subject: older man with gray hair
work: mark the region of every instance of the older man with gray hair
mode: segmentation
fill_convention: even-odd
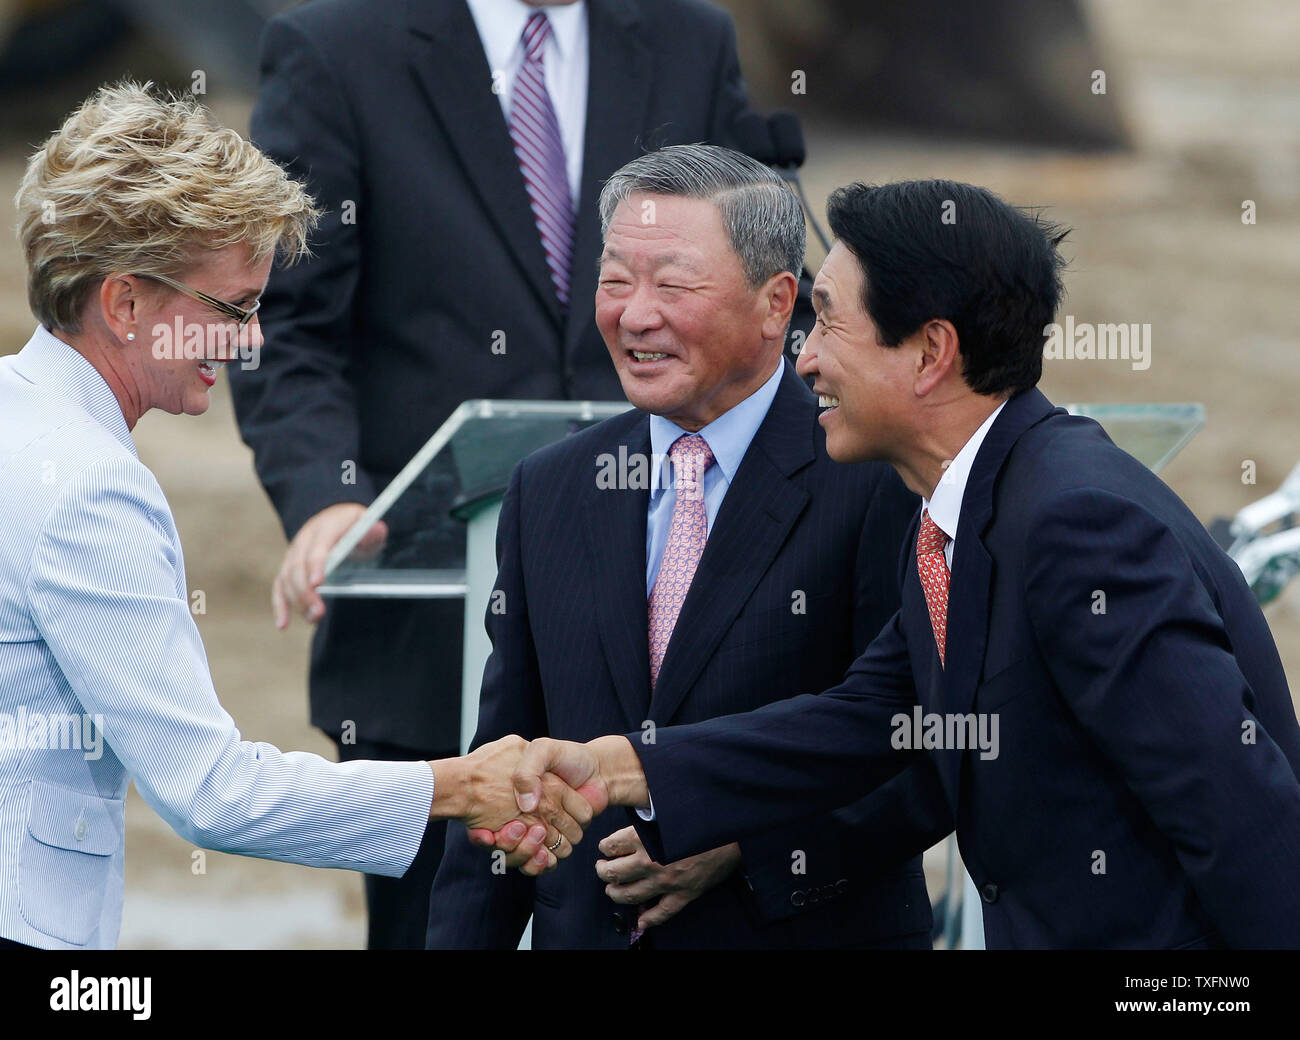
[[[484,673],[476,744],[513,734],[587,740],[603,733],[636,730],[653,743],[657,727],[736,713],[833,683],[899,606],[898,555],[917,501],[884,464],[837,466],[827,456],[815,398],[782,355],[805,249],[800,205],[778,174],[744,155],[708,145],[686,145],[643,155],[613,174],[600,197],[604,241],[595,305],[597,322],[633,409],[525,458],[512,475],[498,526],[498,605],[486,618],[494,649]],[[675,863],[655,863],[625,819],[601,817],[582,845],[553,873],[536,879],[506,872],[475,848],[487,836],[453,827],[431,897],[429,947],[514,947],[532,914],[534,948],[654,948],[929,947],[930,910],[918,855],[949,830],[933,773],[918,769],[860,804]]]

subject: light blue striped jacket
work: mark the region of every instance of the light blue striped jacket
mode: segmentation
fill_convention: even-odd
[[[401,876],[421,843],[433,794],[433,776],[426,763],[331,763],[315,755],[243,741],[232,719],[217,700],[200,637],[190,614],[181,548],[168,504],[151,472],[139,461],[121,410],[107,384],[81,354],[40,328],[21,352],[0,362],[0,937],[46,948],[112,948],[118,938],[123,892],[124,799],[130,779],[153,809],[184,839],[206,848],[305,864]]]

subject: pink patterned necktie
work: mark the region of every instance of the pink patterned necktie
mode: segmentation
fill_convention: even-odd
[[[945,664],[946,621],[950,575],[944,552],[949,538],[931,519],[927,510],[923,510],[916,548],[919,577],[924,591],[941,665]]]
[[[703,492],[703,478],[714,457],[705,439],[696,433],[677,438],[668,451],[676,478],[676,497],[664,552],[656,580],[649,597],[649,653],[652,690],[656,683],[668,644],[703,550],[708,534],[706,509]]]
[[[556,293],[561,305],[567,307],[574,232],[574,215],[564,150],[557,117],[545,85],[544,48],[552,30],[545,12],[534,12],[529,16],[523,32],[524,60],[512,87],[510,132]]]

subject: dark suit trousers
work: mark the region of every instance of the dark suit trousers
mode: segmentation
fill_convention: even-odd
[[[368,919],[367,948],[371,950],[386,949],[424,949],[432,884],[442,858],[447,821],[430,821],[416,856],[406,874],[399,878],[364,874]],[[340,761],[369,760],[392,761],[434,760],[458,756],[459,750],[419,751],[387,743],[363,741],[344,745],[335,738]]]

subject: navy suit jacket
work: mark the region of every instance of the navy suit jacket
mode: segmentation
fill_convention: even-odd
[[[498,582],[505,611],[486,613],[494,649],[485,669],[476,744],[512,733],[583,740],[624,729],[692,722],[749,709],[832,683],[896,610],[899,593],[896,560],[917,502],[890,468],[879,464],[836,466],[826,454],[814,397],[788,364],[778,392],[723,499],[652,693],[649,675],[645,566],[648,489],[600,489],[596,479],[599,456],[650,452],[649,417],[632,411],[536,452],[515,468],[498,526]],[[748,837],[742,844],[743,868],[649,934],[656,948],[841,946],[880,943],[906,935],[928,946],[930,908],[917,854],[952,829],[933,769],[919,769],[862,803]],[[515,947],[531,912],[534,948],[628,948],[629,911],[610,901],[594,871],[601,839],[628,824],[630,814],[611,812],[595,821],[582,842],[556,870],[534,881],[515,872],[494,875],[487,853],[470,845],[463,827],[452,827],[431,899],[428,941],[431,947]]]
[[[644,828],[666,855],[677,858],[794,819],[862,792],[919,755],[933,756],[954,811],[963,858],[981,893],[988,947],[1295,947],[1300,943],[1300,728],[1271,633],[1240,572],[1173,492],[1086,418],[1070,417],[1034,389],[1012,397],[991,428],[974,463],[962,504],[950,588],[945,669],[940,667],[915,563],[915,523],[909,541],[900,611],[836,688],[737,717],[660,731],[653,747],[637,744],[658,817]],[[908,751],[891,746],[917,702],[925,713],[997,715],[1000,741],[996,758],[962,750]]]

